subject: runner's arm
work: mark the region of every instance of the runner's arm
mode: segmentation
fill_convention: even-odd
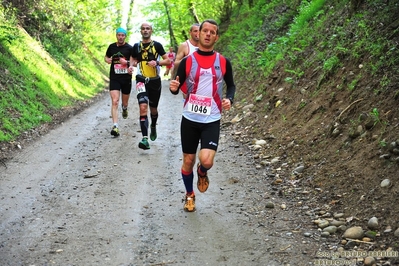
[[[175,95],[177,95],[179,92],[186,79],[186,73],[185,68],[186,70],[186,58],[184,58],[180,63],[176,73],[176,75],[172,81],[171,79],[170,89],[171,93]],[[177,76],[179,77],[179,82],[181,83],[175,85],[175,80]]]
[[[226,57],[226,72],[224,76],[224,79],[227,87],[226,94],[226,98],[230,100],[232,105],[232,102],[233,104],[236,88],[233,77],[233,72],[231,63]]]
[[[158,61],[158,65],[161,66],[165,66],[171,64],[171,61],[167,55],[168,54],[165,54],[162,56],[161,57],[163,60]]]
[[[107,48],[107,50],[104,57],[104,61],[109,64],[113,63],[112,62],[112,58],[110,49],[111,45]]]
[[[179,45],[178,50],[175,57],[174,64],[174,70],[172,74],[172,78],[175,78],[177,70],[181,61],[185,56],[187,54],[186,50],[188,49],[187,44],[188,43],[184,42]]]
[[[132,65],[133,67],[137,67],[140,60],[139,59],[139,53],[137,52],[138,50],[138,45],[136,42],[133,46],[131,57],[132,57]]]
[[[112,62],[112,58],[107,56],[105,56],[104,59],[105,62],[109,64],[113,63]]]

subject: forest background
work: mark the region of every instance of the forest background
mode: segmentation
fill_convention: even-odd
[[[6,168],[6,161],[26,143],[33,140],[91,102],[98,95],[107,91],[108,66],[103,59],[107,46],[115,40],[115,29],[120,26],[126,27],[132,36],[138,33],[138,21],[149,21],[153,23],[155,37],[168,41],[162,45],[175,47],[187,38],[190,25],[211,17],[220,23],[220,39],[215,48],[232,61],[237,89],[234,109],[224,116],[225,126],[231,126],[233,135],[254,153],[253,162],[257,167],[267,167],[268,159],[274,157],[304,166],[305,171],[281,178],[289,186],[302,182],[313,189],[312,196],[331,210],[343,209],[359,221],[375,216],[384,221],[382,227],[399,227],[399,205],[395,204],[399,191],[398,177],[399,149],[399,113],[398,109],[399,89],[399,2],[390,0],[223,0],[205,1],[171,0],[138,2],[91,0],[82,1],[24,0],[1,1],[0,11],[0,158]],[[390,184],[387,189],[380,186],[380,182],[388,178]],[[388,236],[387,241],[398,247],[398,240]],[[267,140],[267,146],[254,145],[257,140]],[[282,190],[282,195],[288,197],[289,190]]]

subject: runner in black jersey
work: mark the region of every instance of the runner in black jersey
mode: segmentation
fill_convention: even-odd
[[[110,70],[109,75],[110,79],[109,88],[111,100],[111,114],[113,125],[110,134],[116,137],[120,135],[118,124],[118,110],[120,97],[122,100],[122,116],[125,120],[128,116],[128,110],[127,112],[128,103],[131,91],[132,81],[132,75],[133,69],[132,65],[133,61],[132,54],[132,46],[125,42],[127,33],[125,29],[119,27],[116,31],[117,42],[110,44],[106,52],[104,59],[106,63],[110,64]]]

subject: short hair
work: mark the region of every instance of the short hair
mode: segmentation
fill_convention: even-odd
[[[204,23],[209,23],[214,25],[217,26],[216,34],[218,35],[219,33],[219,26],[217,22],[215,20],[211,19],[207,19],[203,21],[200,26],[199,30],[201,31]]]
[[[201,25],[199,23],[195,23],[193,24],[192,24],[189,31],[191,32],[192,31],[194,27],[198,27]]]
[[[148,24],[151,29],[153,29],[153,27],[152,23],[145,21],[146,22],[142,22],[140,26],[140,30],[144,24]]]

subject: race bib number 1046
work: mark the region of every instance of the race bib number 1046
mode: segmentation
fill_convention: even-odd
[[[196,114],[207,115],[211,115],[212,99],[213,98],[204,96],[194,94],[190,94],[189,96],[188,105],[188,111]]]

